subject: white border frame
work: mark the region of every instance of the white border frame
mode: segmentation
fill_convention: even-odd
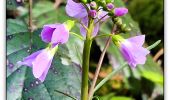
[[[6,48],[5,44],[6,40],[5,38],[6,36],[6,0],[1,0],[0,7],[1,14],[0,15],[0,91],[1,97],[0,95],[0,100],[5,100],[6,96],[6,54],[5,50],[6,52]]]
[[[165,7],[164,12],[164,24],[165,28],[164,28],[165,30],[164,35],[164,39],[165,41],[164,42],[165,46],[164,44],[165,48],[164,46],[165,50],[164,55],[165,55],[165,59],[164,62],[165,60],[164,71],[164,81],[165,79],[164,83],[165,81],[164,88],[164,94],[165,100],[170,100],[170,94],[169,96],[170,90],[170,84],[168,84],[170,81],[170,77],[169,79],[170,75],[170,64],[168,63],[170,60],[168,59],[170,55],[170,45],[168,45],[170,42],[170,8],[169,3],[170,5],[170,0],[164,0],[164,9]]]
[[[0,15],[0,55],[1,53],[0,58],[0,91],[1,97],[0,95],[0,100],[5,100],[6,96],[6,46],[5,44],[6,40],[5,36],[6,38],[6,0],[1,0],[0,7],[1,14]],[[165,50],[165,54],[164,52],[165,58],[165,64],[164,69],[165,74],[164,79],[165,79],[164,94],[165,100],[170,100],[170,94],[169,96],[170,90],[170,85],[168,84],[170,81],[170,64],[167,62],[170,61],[168,58],[170,55],[170,45],[167,44],[170,43],[170,5],[169,7],[170,3],[170,0],[164,0],[164,14],[165,12],[164,16],[165,20],[164,18],[165,31],[164,34],[165,38],[163,39],[165,39],[164,43],[166,44],[164,46]]]

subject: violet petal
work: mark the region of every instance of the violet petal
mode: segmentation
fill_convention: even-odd
[[[55,30],[56,25],[59,25],[57,24],[53,24],[49,25],[44,25],[43,29],[41,33],[41,37],[43,41],[47,43],[51,42],[51,38],[54,30]]]
[[[140,35],[138,36],[132,37],[128,39],[127,40],[132,43],[134,43],[139,46],[142,46],[144,43],[145,39],[145,35]]]
[[[38,50],[40,51],[35,52],[23,59],[24,60],[17,63],[20,65],[25,65],[31,67],[32,67],[32,63],[36,58],[42,51],[43,50]]]
[[[61,43],[62,44],[67,42],[69,37],[69,31],[65,26],[64,24],[59,24],[61,25],[58,25],[54,31],[52,36],[51,43],[54,44]]]
[[[50,68],[52,61],[52,59],[51,59],[48,64],[48,65],[43,73],[38,79],[42,82],[44,82],[45,79]]]
[[[66,11],[67,14],[72,17],[77,18],[82,18],[88,15],[86,10],[84,6],[80,3],[76,3],[72,0],[67,0]]]
[[[33,62],[32,65],[33,63],[33,74],[35,78],[38,78],[42,76],[42,75],[46,70],[49,66],[49,61],[50,63],[53,58],[53,54],[52,56],[49,51],[46,49],[44,49],[36,58]]]

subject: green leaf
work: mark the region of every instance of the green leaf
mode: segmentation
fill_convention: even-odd
[[[135,100],[129,97],[120,96],[117,96],[113,97],[109,100]]]
[[[34,22],[38,28],[39,28],[46,24],[58,23],[62,23],[66,21],[69,17],[66,15],[65,11],[65,7],[61,6],[63,7],[59,7],[61,8],[59,9],[54,8],[54,4],[52,2],[48,1],[38,1],[40,2],[36,3],[33,9],[33,17],[35,21]]]
[[[22,20],[16,19],[8,19],[7,22],[7,35],[11,35],[22,32],[28,32],[28,28],[26,27],[28,27]]]
[[[8,0],[6,1],[7,7],[8,10],[12,10],[16,9],[17,6],[16,1],[17,0]]]
[[[42,100],[63,100],[61,99],[68,100],[72,100],[71,98],[61,93],[54,91],[56,90],[60,91],[78,99],[80,98],[81,72],[81,68],[75,63],[71,61],[69,61],[71,59],[66,55],[62,55],[61,51],[65,53],[65,54],[69,54],[68,49],[66,45],[62,45],[59,47],[59,51],[55,56],[51,67],[45,80],[42,84],[39,80],[35,79],[32,73],[32,68],[24,66],[19,66],[18,67],[17,62],[22,60],[25,57],[29,55],[30,51],[28,48],[29,46],[29,33],[21,33],[23,34],[18,33],[20,34],[15,34],[14,33],[13,38],[7,40],[7,49],[8,53],[7,58],[7,99],[10,100],[18,100],[16,99],[25,100],[31,99]],[[31,52],[35,52],[36,51],[44,48],[46,44],[44,44],[41,40],[39,36],[40,31],[35,31],[33,37],[33,43]],[[70,62],[67,65],[63,64],[61,58],[63,58],[64,57]],[[21,43],[22,44],[26,46],[24,48],[20,48]]]
[[[157,83],[163,86],[163,76],[160,74],[155,72],[144,70],[141,75],[145,78],[154,82],[155,83]]]
[[[104,100],[135,100],[133,98],[124,96],[117,96],[113,93],[109,93],[111,94],[108,94],[104,96],[103,96],[99,99]]]

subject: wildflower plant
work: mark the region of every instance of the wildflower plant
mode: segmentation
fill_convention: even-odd
[[[130,38],[126,38],[121,34],[124,33],[129,34],[133,27],[128,27],[122,19],[128,14],[128,9],[122,6],[116,6],[114,0],[67,0],[65,8],[65,11],[68,16],[72,18],[62,23],[57,23],[45,24],[42,28],[40,33],[41,42],[48,45],[34,52],[27,56],[23,57],[23,59],[17,62],[18,67],[23,65],[28,66],[29,69],[32,69],[32,75],[42,83],[45,81],[50,69],[52,69],[52,62],[58,62],[52,59],[60,52],[64,53],[65,52],[59,49],[68,44],[70,39],[71,35],[76,36],[75,41],[79,39],[84,43],[82,53],[82,58],[81,56],[82,62],[79,66],[80,66],[82,70],[81,76],[81,92],[80,97],[76,98],[82,100],[92,100],[95,92],[117,73],[125,68],[129,66],[132,69],[139,67],[142,67],[137,65],[144,65],[147,59],[147,55],[149,54],[151,49],[158,45],[160,41],[159,41],[152,45],[148,47],[144,47],[145,35],[139,34],[141,35],[131,36]],[[124,59],[124,63],[112,72],[101,81],[97,84],[96,84],[104,56],[108,48],[110,43],[119,50],[121,54]],[[96,71],[93,79],[90,85],[89,82],[89,70],[90,54],[92,42],[96,39],[100,39],[103,38],[108,38],[107,42],[99,59],[98,65],[96,67]],[[111,24],[110,33],[98,34],[101,28],[101,24],[106,22],[110,21]],[[80,34],[72,32],[72,29],[78,25],[80,32]],[[69,96],[68,94],[62,93],[65,95],[75,99],[76,97]],[[58,89],[53,89],[56,91]],[[56,85],[58,84],[53,84]]]

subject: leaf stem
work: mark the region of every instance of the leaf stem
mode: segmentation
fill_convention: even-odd
[[[112,36],[114,35],[112,34],[101,34],[103,35],[98,35],[94,37],[93,36],[93,40],[97,38],[105,37]]]
[[[95,24],[95,25],[100,22],[103,18],[107,16],[109,14],[107,14],[105,15],[98,20]]]
[[[58,90],[54,90],[54,91],[62,94],[75,100],[78,100],[76,98],[66,93],[62,92]]]
[[[71,32],[69,33],[77,37],[82,40],[84,40],[83,37],[78,34],[74,33],[75,32]]]
[[[112,75],[114,75],[121,70],[127,66],[129,64],[126,62],[124,62],[121,66],[116,69],[106,76],[95,88],[94,91],[95,92],[102,86],[110,79],[114,76]]]

